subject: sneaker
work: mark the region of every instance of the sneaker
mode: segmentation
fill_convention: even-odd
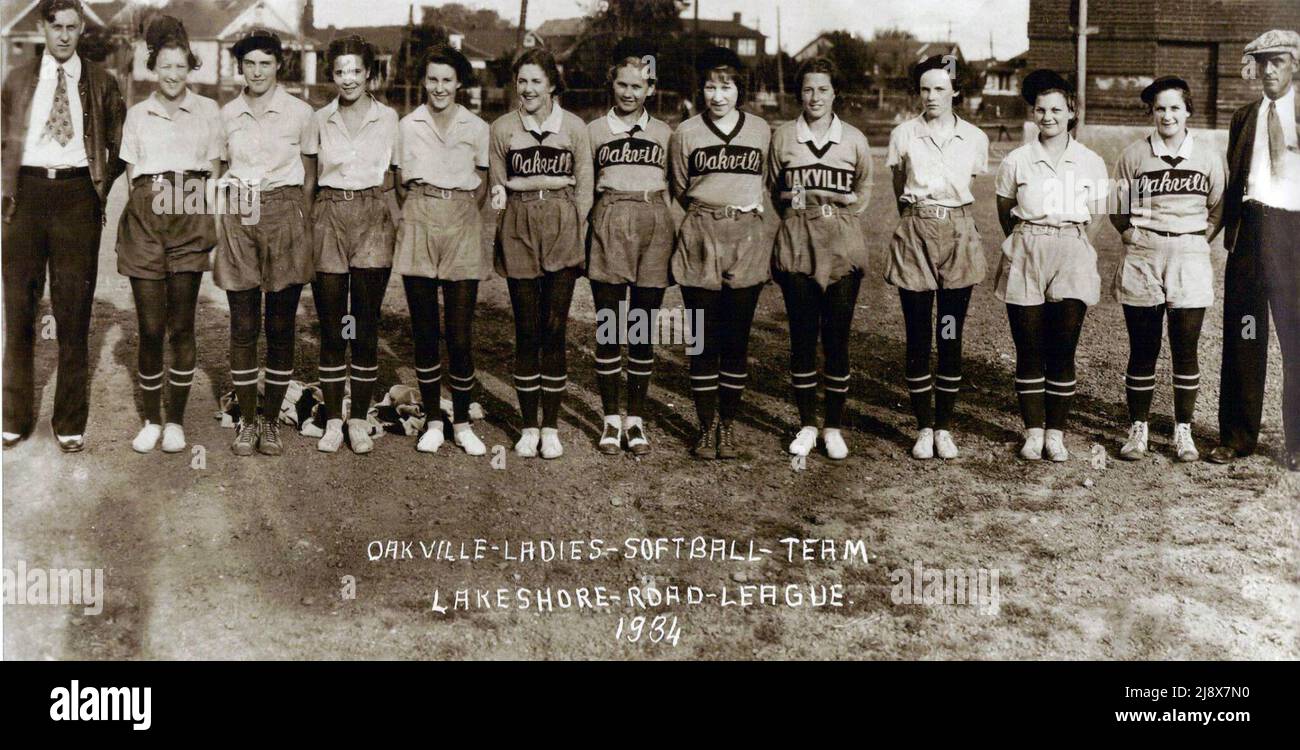
[[[640,417],[629,417],[624,430],[624,435],[628,450],[635,456],[644,456],[650,452],[649,442],[644,432]]]
[[[616,416],[606,417],[603,426],[603,431],[597,446],[600,453],[607,455],[616,455],[621,451],[622,443],[622,430],[620,418]]]
[[[719,422],[717,444],[717,459],[733,459],[737,457],[737,451],[734,433],[734,428],[732,422]]]
[[[347,421],[347,435],[352,451],[356,454],[367,454],[373,449],[373,441],[370,435],[370,424],[367,420],[352,418]]]
[[[329,453],[336,453],[342,445],[344,440],[343,427],[343,420],[335,418],[327,420],[325,431],[321,438],[319,438],[317,446],[318,451]]]
[[[236,437],[231,446],[232,453],[239,456],[253,456],[257,442],[259,430],[258,419],[241,419],[237,427]]]
[[[1148,423],[1143,421],[1135,421],[1131,425],[1126,442],[1122,446],[1119,453],[1119,457],[1124,460],[1134,461],[1145,458],[1148,447],[1149,433]]]
[[[161,448],[164,453],[177,453],[183,451],[186,447],[187,443],[182,425],[175,423],[167,423],[163,428]]]
[[[949,430],[936,430],[934,436],[934,445],[936,454],[941,458],[947,460],[955,459],[959,457],[959,452]]]
[[[485,455],[487,450],[485,445],[472,430],[470,423],[453,424],[453,440],[456,445],[464,450],[466,454],[473,456]]]
[[[1026,460],[1039,460],[1043,457],[1044,441],[1044,432],[1043,428],[1027,428],[1024,434],[1025,441],[1019,452],[1020,457]]]
[[[789,453],[796,456],[807,457],[811,452],[816,444],[818,432],[816,427],[812,426],[803,426],[797,433],[795,438],[789,445]]]
[[[132,442],[132,449],[139,453],[148,453],[153,451],[159,441],[162,431],[162,427],[147,420]]]
[[[538,456],[538,447],[540,440],[540,432],[538,428],[534,427],[529,427],[522,430],[521,436],[515,447],[516,452],[520,457],[531,458]]]
[[[717,447],[715,438],[716,428],[714,423],[710,422],[701,426],[700,430],[700,434],[692,450],[693,455],[697,458],[705,460],[710,460],[717,457]]]
[[[280,439],[279,430],[280,426],[277,419],[261,419],[261,429],[257,444],[258,451],[265,455],[274,456],[280,456],[283,452],[283,447]]]
[[[1199,453],[1196,447],[1192,436],[1190,423],[1176,423],[1174,434],[1174,447],[1178,460],[1182,462],[1195,462],[1199,460]]]
[[[1069,453],[1064,444],[1063,439],[1063,431],[1055,429],[1047,429],[1044,434],[1044,456],[1054,462],[1066,462],[1069,458]]]
[[[934,458],[934,432],[932,428],[925,428],[920,430],[911,452],[914,458],[922,460]]]
[[[824,428],[822,432],[822,439],[828,458],[835,460],[842,460],[848,456],[848,450],[841,433],[841,430],[837,428]]]
[[[556,459],[563,455],[563,447],[558,435],[558,428],[543,428],[541,431],[541,441],[540,454],[542,458],[547,460]]]
[[[425,432],[422,434],[417,444],[417,451],[427,453],[436,453],[445,440],[443,428],[443,424],[441,420],[431,420],[427,423]]]
[[[85,447],[84,434],[64,436],[66,435],[56,435],[56,440],[61,451],[65,453],[74,453],[81,452]]]

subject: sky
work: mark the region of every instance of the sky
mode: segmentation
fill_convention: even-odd
[[[899,25],[923,40],[945,40],[951,37],[960,44],[966,58],[977,59],[989,56],[991,33],[993,55],[1004,60],[1027,49],[1028,0],[815,0],[699,0],[701,18],[729,19],[733,12],[742,12],[742,21],[768,35],[768,52],[775,52],[777,7],[781,9],[781,33],[783,49],[792,54],[823,31],[845,29],[869,38],[875,30]],[[411,0],[315,0],[316,25],[373,25],[405,22]],[[595,0],[528,0],[528,28],[534,28],[545,20],[585,15]],[[513,22],[518,20],[520,0],[461,0],[466,6],[493,9]],[[436,0],[414,0],[417,21],[419,6],[444,4]],[[272,4],[295,6],[300,0],[271,0]]]

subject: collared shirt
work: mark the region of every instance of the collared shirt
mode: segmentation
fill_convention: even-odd
[[[669,147],[670,178],[674,196],[713,206],[734,206],[746,209],[761,208],[772,129],[763,118],[740,111],[731,132],[724,132],[704,113],[683,121],[674,132]]]
[[[402,118],[399,124],[400,136],[399,166],[403,182],[419,181],[438,188],[450,190],[476,190],[483,179],[478,171],[489,166],[489,127],[486,122],[457,103],[456,109],[450,126],[445,133],[439,132],[430,108],[426,105],[421,105]]]
[[[240,94],[221,108],[223,131],[221,160],[229,162],[231,176],[250,182],[259,183],[263,191],[289,185],[303,185],[305,177],[301,156],[315,154],[311,136],[313,111],[310,105],[287,92],[279,83],[266,96],[270,97],[260,118],[249,108],[247,94]]]
[[[667,191],[667,164],[668,144],[672,134],[670,126],[644,111],[635,123],[627,124],[611,109],[605,116],[593,120],[587,127],[591,151],[590,156],[596,172],[596,191]]]
[[[169,114],[160,95],[156,92],[128,109],[124,123],[120,158],[130,165],[130,177],[188,171],[210,171],[211,161],[220,158],[222,136],[220,108],[214,100],[187,89],[174,116]]]
[[[557,102],[553,104],[551,113],[544,122],[539,125],[533,116],[524,112],[521,108],[517,110],[524,128],[530,131],[540,133],[560,133],[564,116],[564,112]]]
[[[1118,190],[1127,192],[1127,202],[1132,224],[1142,228],[1182,234],[1203,231],[1218,224],[1226,182],[1226,168],[1222,154],[1197,142],[1189,131],[1175,154],[1171,152],[1157,132],[1124,148],[1115,166],[1115,182]],[[1117,203],[1119,210],[1125,210],[1125,203]]]
[[[89,163],[85,149],[83,114],[78,86],[82,73],[82,61],[76,53],[62,65],[69,105],[73,136],[65,145],[60,146],[58,142],[44,133],[53,103],[57,85],[59,63],[46,51],[42,57],[38,81],[31,104],[22,160],[22,165],[49,168],[64,168],[87,167]]]
[[[970,188],[972,176],[988,172],[988,137],[982,130],[954,114],[955,126],[952,134],[943,145],[936,141],[922,114],[904,122],[892,129],[886,163],[888,167],[905,170],[905,183],[901,200],[906,203],[933,204],[956,207],[972,203],[975,199]]]
[[[1103,159],[1072,136],[1068,136],[1069,140],[1064,151],[1055,163],[1037,139],[1010,152],[999,167],[996,179],[996,193],[1000,196],[1017,200],[1012,215],[1026,222],[1050,226],[1061,226],[1071,223],[1084,224],[1090,222],[1094,208],[1106,209],[1100,203],[1108,192],[1108,172]]]
[[[1268,138],[1268,114],[1271,101],[1266,95],[1259,107],[1245,198],[1278,208],[1300,212],[1300,149],[1298,145],[1296,115],[1296,88],[1293,84],[1286,94],[1276,101],[1276,109],[1283,133],[1286,149],[1282,157],[1283,172],[1282,176],[1272,174]]]
[[[369,105],[359,130],[352,134],[344,121],[337,98],[314,113],[312,119],[311,147],[318,155],[318,185],[342,190],[359,190],[383,185],[385,175],[389,168],[399,160],[399,138],[398,117],[395,110],[367,95]],[[353,106],[366,106],[363,101]]]
[[[854,210],[865,209],[871,197],[872,163],[869,144],[865,135],[853,125],[844,123],[835,115],[823,141],[819,143],[801,115],[796,120],[782,124],[773,132],[769,154],[767,180],[778,200],[778,205],[794,202],[795,196],[802,192],[803,207],[827,204],[844,205],[851,198]]]

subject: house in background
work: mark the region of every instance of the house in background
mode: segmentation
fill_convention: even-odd
[[[801,63],[814,58],[826,55],[834,45],[829,37],[829,33],[824,32],[809,42],[792,56],[794,60]]]
[[[39,17],[37,10],[40,0],[6,0],[3,4],[5,22],[0,28],[0,68],[7,72],[12,67],[34,60],[44,52],[44,37],[37,28]],[[105,32],[109,31],[109,21],[125,6],[124,1],[85,3],[87,28]]]
[[[766,36],[760,32],[744,25],[741,20],[741,13],[737,12],[728,20],[702,19],[698,21],[700,34],[708,39],[710,43],[732,49],[746,65],[752,67],[765,53]],[[548,20],[526,35],[524,47],[543,46],[550,50],[560,62],[569,59],[585,39],[588,18],[568,18]],[[695,20],[683,18],[682,23],[684,33],[692,33]]]
[[[969,104],[972,111],[978,111],[993,119],[1022,118],[1026,115],[1026,106],[1020,94],[1021,82],[1026,71],[1027,61],[1026,52],[1006,60],[989,59],[971,61],[970,68],[973,75],[982,76],[984,81],[983,86],[978,93],[969,97]]]

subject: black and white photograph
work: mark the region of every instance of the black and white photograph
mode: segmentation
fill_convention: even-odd
[[[0,37],[3,203],[3,659],[28,662],[905,661],[1093,662],[1292,661],[1300,658],[1300,8],[1294,0],[156,0],[4,0]],[[75,685],[49,697],[50,720],[83,718],[96,704]],[[1204,722],[1250,722],[1248,685],[1218,695],[1232,711]],[[1166,680],[1128,690],[1181,690]]]

